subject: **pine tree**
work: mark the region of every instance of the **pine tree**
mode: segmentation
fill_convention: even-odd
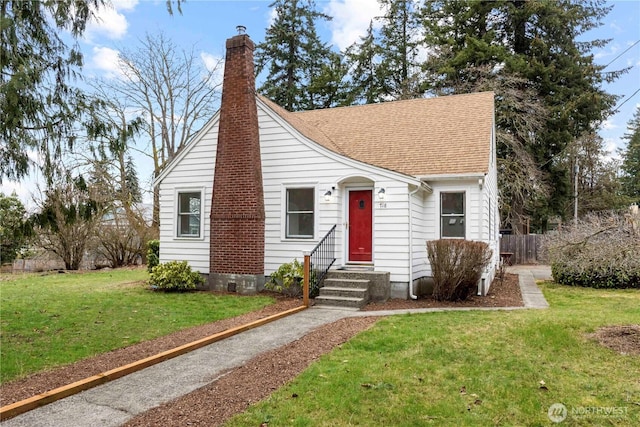
[[[82,64],[82,57],[77,46],[69,48],[60,37],[57,30],[68,30],[75,38],[81,35],[92,16],[91,9],[101,7],[104,2],[100,0],[22,1],[4,1],[0,2],[0,62],[2,69],[0,73],[0,139],[4,142],[0,146],[0,178],[19,179],[28,174],[30,161],[27,155],[28,150],[38,150],[44,161],[45,176],[49,176],[64,145],[71,144],[75,137],[73,126],[80,110],[84,103],[82,93],[70,83]]]
[[[377,42],[378,49],[382,60],[378,68],[378,77],[381,91],[385,99],[409,99],[419,97],[425,92],[424,79],[419,58],[420,50],[423,46],[419,26],[419,22],[414,0],[378,0],[385,9],[385,14],[377,20],[382,24]]]
[[[68,31],[75,40],[83,34],[89,21],[94,18],[94,13],[108,4],[107,0],[60,0],[50,1],[0,0],[0,122],[0,183],[3,178],[20,179],[29,173],[30,161],[27,153],[31,150],[37,151],[44,163],[42,166],[44,177],[51,181],[64,148],[73,146],[78,129],[76,125],[82,113],[88,111],[91,107],[82,91],[73,84],[78,77],[83,58],[78,46],[68,47],[58,33]],[[174,2],[180,12],[181,0],[166,0],[167,8],[171,14]]]
[[[511,224],[516,230],[521,228],[517,218],[534,218],[534,227],[543,231],[550,216],[565,214],[565,206],[572,196],[571,171],[563,160],[567,155],[566,148],[573,141],[585,134],[591,133],[610,111],[616,99],[601,88],[601,82],[617,78],[619,72],[603,73],[603,67],[595,65],[589,49],[604,45],[606,41],[578,42],[577,38],[586,31],[599,25],[610,9],[599,0],[588,3],[570,0],[542,2],[529,2],[520,0],[494,1],[427,1],[421,11],[427,39],[436,58],[431,60],[429,66],[433,77],[431,81],[441,92],[456,93],[474,79],[474,67],[488,67],[496,77],[511,76],[521,80],[520,89],[546,110],[543,122],[528,134],[510,125],[497,129],[508,135],[519,135],[517,142],[532,159],[544,180],[538,184],[549,188],[549,194],[538,193]],[[516,154],[515,145],[498,145],[501,160],[509,161],[509,155]],[[527,110],[521,110],[517,114],[523,116],[511,125],[526,120]],[[503,200],[510,200],[514,194],[502,193]],[[499,127],[502,121],[499,115],[496,119]],[[519,202],[513,207],[524,207]],[[498,93],[497,104],[502,101]]]
[[[329,16],[316,10],[315,2],[311,0],[277,0],[269,6],[275,8],[276,16],[274,22],[266,31],[265,41],[257,45],[255,55],[258,74],[263,70],[268,71],[265,80],[259,91],[278,104],[290,111],[314,109],[327,106],[327,99],[332,91],[331,87],[321,83],[316,79],[326,79],[330,70],[335,69],[336,61],[330,47],[319,38],[316,28],[316,20],[331,20]],[[329,93],[324,93],[326,87]]]
[[[379,49],[377,45],[373,28],[373,21],[370,21],[366,35],[361,37],[359,41],[353,44],[346,49],[345,56],[350,70],[352,96],[355,102],[369,104],[382,101],[382,85],[379,79],[380,56]]]
[[[623,193],[632,199],[635,203],[640,204],[640,108],[637,108],[632,119],[629,122],[627,127],[628,131],[624,136],[627,141],[626,149],[622,152],[623,158],[623,162],[621,168],[623,175],[621,178]]]

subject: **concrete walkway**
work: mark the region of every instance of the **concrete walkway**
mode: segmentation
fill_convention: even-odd
[[[507,267],[507,272],[519,275],[519,282],[524,304],[526,308],[548,308],[549,305],[540,290],[536,284],[536,280],[551,280],[551,270],[549,266],[545,265],[519,265],[517,266],[511,266]]]
[[[135,416],[168,401],[189,393],[221,377],[229,370],[242,365],[255,356],[297,340],[318,327],[349,316],[384,316],[397,314],[448,311],[453,309],[420,309],[366,312],[323,308],[312,308],[250,330],[156,365],[17,416],[1,423],[2,427],[87,427],[114,427],[119,426]],[[526,266],[524,268],[512,267],[507,271],[520,274],[520,284],[526,308],[542,308],[549,307],[533,278],[548,278],[550,271]],[[489,309],[485,310],[522,309],[522,307]],[[462,308],[456,310],[479,310],[471,308]]]

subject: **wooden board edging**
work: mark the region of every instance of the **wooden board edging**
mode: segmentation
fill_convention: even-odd
[[[229,329],[157,354],[140,360],[72,383],[5,406],[0,407],[0,422],[45,405],[80,392],[119,378],[159,363],[224,339],[307,309],[304,305],[260,319],[250,323]]]

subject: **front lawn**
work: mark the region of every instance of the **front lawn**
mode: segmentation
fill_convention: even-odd
[[[291,383],[229,422],[229,426],[260,425],[265,421],[270,426],[346,426],[351,425],[436,426],[540,426],[553,425],[548,412],[559,422],[566,407],[566,418],[562,425],[590,426],[595,425],[640,426],[640,356],[622,355],[603,347],[587,335],[602,326],[640,324],[640,290],[601,290],[567,287],[546,283],[541,287],[552,308],[545,310],[447,312],[389,317],[322,358]]]
[[[0,275],[0,382],[4,382],[139,342],[163,336],[178,330],[239,315],[262,308],[275,302],[271,297],[242,297],[201,292],[181,293],[165,293],[148,291],[145,284],[149,274],[143,269],[118,269],[97,272],[8,275]]]

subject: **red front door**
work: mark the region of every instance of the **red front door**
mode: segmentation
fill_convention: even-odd
[[[353,190],[349,192],[349,254],[349,261],[354,262],[372,262],[372,190]]]

